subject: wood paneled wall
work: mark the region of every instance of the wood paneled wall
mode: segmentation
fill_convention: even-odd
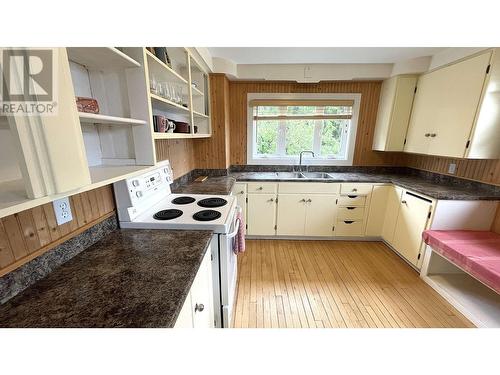
[[[196,168],[209,169],[225,169],[229,167],[230,163],[230,118],[229,95],[229,81],[224,74],[210,74],[211,108],[212,138],[198,139],[194,140],[194,144],[196,163]]]
[[[500,160],[496,159],[495,160],[461,159],[455,159],[451,158],[422,155],[408,154],[401,154],[401,165],[414,168],[443,174],[447,174],[448,167],[451,162],[456,163],[457,167],[456,172],[454,176],[492,184],[500,185]]]
[[[372,151],[372,144],[381,85],[381,81],[334,81],[315,83],[303,83],[279,81],[273,82],[247,81],[230,81],[229,86],[230,130],[230,140],[231,164],[246,164],[247,142],[247,93],[362,93],[353,165],[393,165],[397,163],[398,153],[388,153]]]
[[[31,260],[114,214],[115,208],[112,186],[108,185],[100,188],[71,196],[70,201],[74,220],[59,226],[57,224],[52,204],[49,203],[8,216],[0,219],[0,277]]]
[[[194,150],[193,139],[174,139],[170,140],[156,140],[155,144],[157,161],[165,160],[169,160],[173,169],[174,178],[180,177],[196,168],[195,163],[195,152]]]

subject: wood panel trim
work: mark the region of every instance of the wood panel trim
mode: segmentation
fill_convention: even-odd
[[[61,225],[57,225],[52,203],[41,205],[0,219],[0,277],[10,272],[91,227],[116,214],[112,186],[108,185],[103,187],[74,195],[70,197],[73,216],[73,220]]]

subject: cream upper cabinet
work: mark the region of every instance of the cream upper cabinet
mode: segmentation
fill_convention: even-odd
[[[466,153],[476,116],[482,97],[483,88],[491,58],[492,52],[488,51],[481,54],[433,71],[423,75],[419,78],[404,150],[406,152],[463,158]]]
[[[403,191],[400,187],[394,186],[390,186],[387,193],[385,204],[385,216],[383,222],[382,230],[381,234],[383,239],[388,243],[393,244],[394,233],[399,211],[400,204]]]
[[[337,204],[338,200],[336,195],[309,195],[306,199],[306,204],[307,208],[306,213],[304,234],[307,236],[333,236],[334,232],[334,225],[337,214]]]
[[[246,201],[247,197],[247,184],[245,183],[235,183],[232,190],[232,195],[236,197],[238,206],[241,207],[242,211],[242,215],[246,223],[247,219],[247,205]]]
[[[306,196],[299,194],[278,194],[277,228],[276,233],[277,235],[296,236],[304,235],[304,231],[306,219]]]
[[[397,218],[392,244],[396,251],[413,265],[418,266],[422,240],[422,233],[426,227],[429,219],[429,215],[432,205],[432,201],[407,191],[404,191],[402,197]]]
[[[260,194],[248,194],[248,208],[249,206],[247,217],[248,229],[247,231],[248,235],[275,235],[276,215],[276,194],[272,193],[264,193]]]
[[[382,83],[373,144],[373,150],[382,151],[403,151],[405,139],[408,127],[417,81],[417,75],[402,75],[389,78]]]

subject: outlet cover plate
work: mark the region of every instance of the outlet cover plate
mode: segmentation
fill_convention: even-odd
[[[451,174],[455,174],[456,172],[456,163],[450,163],[448,167],[448,173]]]
[[[53,206],[58,226],[68,222],[73,220],[71,208],[68,196],[60,199],[53,201]]]

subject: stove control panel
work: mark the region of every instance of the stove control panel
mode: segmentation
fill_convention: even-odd
[[[149,202],[155,201],[161,196],[166,196],[171,193],[170,185],[173,181],[173,174],[168,160],[159,163],[158,168],[138,176],[117,182],[114,185],[115,194],[119,213],[119,216],[125,216],[128,220],[132,220],[132,217],[137,216],[141,211],[150,206]]]

